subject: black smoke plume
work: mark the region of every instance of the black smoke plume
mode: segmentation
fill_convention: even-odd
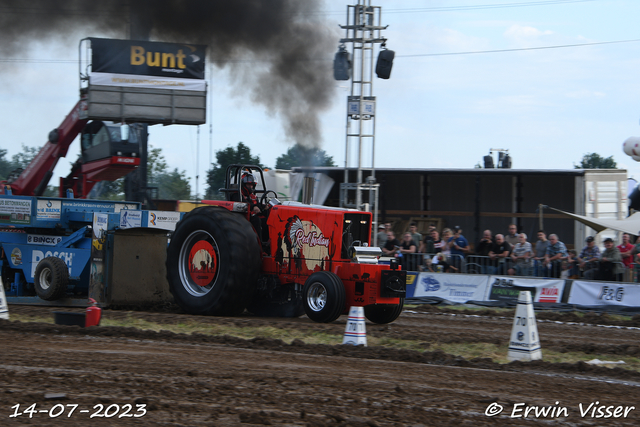
[[[318,146],[321,138],[318,114],[328,107],[335,86],[331,73],[331,59],[339,38],[322,19],[321,8],[322,2],[316,0],[35,0],[0,0],[0,55],[11,58],[22,57],[30,44],[52,40],[69,41],[78,34],[84,34],[80,37],[105,36],[116,38],[148,38],[153,41],[189,43],[208,45],[208,61],[220,68],[228,68],[233,78],[235,93],[249,97],[254,102],[264,105],[268,113],[282,117],[287,138],[308,146]]]

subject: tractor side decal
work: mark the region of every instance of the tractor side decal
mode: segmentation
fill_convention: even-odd
[[[303,221],[298,216],[294,216],[287,219],[284,236],[278,239],[277,258],[281,261],[289,273],[295,267],[295,273],[305,273],[323,270],[325,262],[329,260],[329,250],[331,243],[331,239],[325,237],[321,230],[316,224],[311,221]]]

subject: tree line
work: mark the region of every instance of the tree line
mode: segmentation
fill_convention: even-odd
[[[170,168],[160,148],[155,148],[150,145],[147,164],[147,186],[158,189],[153,198],[173,200],[187,200],[193,198],[192,189],[186,171],[175,168]],[[226,167],[230,164],[251,164],[266,168],[258,156],[254,156],[246,144],[239,142],[236,147],[228,147],[215,152],[216,162],[211,165],[207,172],[207,176],[205,193],[203,199],[219,199],[223,197],[218,190],[224,186]],[[320,166],[335,166],[332,156],[328,156],[326,152],[317,148],[309,148],[296,144],[276,159],[275,169],[291,169],[297,166],[309,165]],[[21,152],[7,159],[7,149],[0,149],[0,181],[17,176],[31,161],[40,150],[36,147],[28,147],[23,144]],[[88,198],[110,200],[124,200],[124,177],[112,182],[106,181],[98,183],[90,194]],[[57,186],[49,184],[45,196],[58,196]]]
[[[162,153],[162,149],[150,147],[148,155],[147,174],[148,187],[157,188],[156,199],[187,200],[194,197],[186,171],[175,168],[171,169]],[[223,195],[218,190],[224,187],[226,169],[229,164],[250,164],[266,168],[258,156],[251,153],[250,147],[240,141],[236,147],[227,147],[215,152],[216,162],[211,164],[207,172],[206,188],[203,197],[205,199],[222,199]],[[329,167],[336,166],[332,157],[319,148],[309,148],[297,143],[276,159],[275,168],[287,170],[300,166],[314,166]],[[22,151],[7,159],[7,149],[0,149],[0,180],[6,180],[13,174],[17,174],[27,166],[38,152],[39,148],[22,145]],[[112,200],[124,200],[124,177],[112,182],[104,181],[95,187],[89,198]],[[605,158],[596,153],[584,154],[580,162],[573,167],[579,169],[614,169],[618,166],[612,156]],[[50,185],[44,195],[58,196],[57,186]]]

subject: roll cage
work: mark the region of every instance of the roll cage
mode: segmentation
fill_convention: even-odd
[[[247,172],[252,173],[258,180],[257,174],[259,174],[259,182],[257,183],[255,193],[257,198],[267,192],[263,171],[261,167],[256,165],[232,164],[227,167],[225,178],[225,187],[218,190],[223,192],[227,201],[242,201],[241,182],[242,173]]]

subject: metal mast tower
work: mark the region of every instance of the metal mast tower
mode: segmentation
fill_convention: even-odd
[[[358,0],[358,5],[347,5],[347,24],[340,27],[346,31],[346,36],[340,40],[342,49],[346,43],[352,43],[353,73],[351,80],[351,89],[347,104],[346,145],[344,182],[340,188],[340,206],[363,210],[372,210],[374,214],[374,226],[378,221],[378,194],[379,184],[375,183],[374,155],[375,151],[375,106],[376,100],[373,94],[374,44],[381,43],[384,47],[386,40],[380,32],[388,27],[381,25],[381,7],[371,5],[371,0]],[[356,183],[349,183],[349,167],[357,167]],[[370,163],[364,164],[365,151],[370,152]],[[367,182],[363,183],[363,171],[370,171]]]

